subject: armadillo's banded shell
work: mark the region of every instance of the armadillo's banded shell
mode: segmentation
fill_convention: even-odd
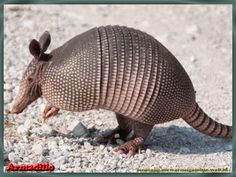
[[[83,111],[95,108],[103,108],[111,110],[140,121],[144,123],[153,124],[172,120],[188,113],[194,105],[195,101],[195,97],[192,84],[188,76],[180,64],[172,54],[153,37],[143,32],[131,28],[116,26],[106,26],[93,29],[77,36],[66,43],[61,47],[52,52],[54,56],[52,62],[48,68],[47,77],[51,80],[45,79],[48,83],[44,92],[48,92],[47,89],[52,91],[46,94],[50,102],[54,102],[62,109],[74,111]]]
[[[183,116],[183,113],[190,111],[195,101],[193,86],[187,74],[173,55],[153,37],[143,32],[126,27],[114,26],[107,26],[105,27],[99,27],[98,29],[102,46],[101,54],[102,66],[100,105],[101,107],[115,111],[127,116],[146,123],[163,122]]]

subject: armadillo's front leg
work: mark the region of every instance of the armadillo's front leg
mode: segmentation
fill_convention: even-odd
[[[153,127],[153,125],[150,125],[138,122],[138,121],[133,120],[133,124],[132,125],[134,132],[134,138],[132,140],[128,141],[125,143],[113,149],[114,151],[122,154],[123,153],[127,154],[127,157],[130,157],[134,155],[143,144],[146,138],[150,132]]]
[[[115,134],[119,134],[121,139],[123,139],[124,140],[128,135],[130,133],[132,129],[131,128],[130,119],[122,115],[116,113],[116,117],[119,125],[114,129],[101,136],[97,137],[96,140],[99,143],[105,143],[112,142],[115,138]]]
[[[54,106],[53,106],[49,103],[48,102],[44,110],[43,114],[43,118],[44,122],[47,121],[48,118],[52,116],[54,116],[58,113],[60,109]]]

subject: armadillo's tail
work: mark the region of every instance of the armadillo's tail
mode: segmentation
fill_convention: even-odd
[[[225,125],[217,122],[210,118],[198,105],[197,103],[193,112],[192,110],[192,113],[185,117],[183,119],[191,126],[202,133],[206,134],[207,135],[220,138],[232,138],[232,126]]]

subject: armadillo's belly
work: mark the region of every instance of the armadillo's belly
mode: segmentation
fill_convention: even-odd
[[[172,54],[151,36],[143,32],[128,28],[115,26],[116,27],[107,26],[98,28],[101,41],[101,61],[102,65],[100,98],[99,105],[106,109],[112,110],[134,119],[141,121],[145,123],[152,124],[169,121],[180,117],[187,114],[195,103],[195,97],[193,87],[191,82],[188,76],[182,67]]]

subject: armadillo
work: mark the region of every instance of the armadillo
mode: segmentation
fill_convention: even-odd
[[[38,98],[42,96],[46,99],[48,103],[44,112],[44,117],[47,118],[56,114],[60,109],[70,111],[80,112],[93,109],[104,109],[112,111],[116,113],[118,123],[118,127],[111,131],[95,139],[102,144],[113,138],[118,132],[123,140],[133,131],[133,136],[123,144],[113,149],[120,153],[124,153],[130,156],[134,155],[144,142],[154,125],[170,121],[181,118],[194,128],[202,133],[215,137],[224,138],[232,138],[232,126],[224,125],[215,121],[206,114],[198,105],[195,98],[195,91],[192,83],[188,75],[182,66],[173,54],[157,40],[150,35],[139,30],[122,26],[108,26],[96,27],[74,37],[49,53],[45,53],[51,41],[50,33],[46,30],[38,41],[34,38],[29,45],[29,50],[33,57],[25,72],[21,81],[19,94],[11,112],[16,113],[22,112],[27,106]]]

